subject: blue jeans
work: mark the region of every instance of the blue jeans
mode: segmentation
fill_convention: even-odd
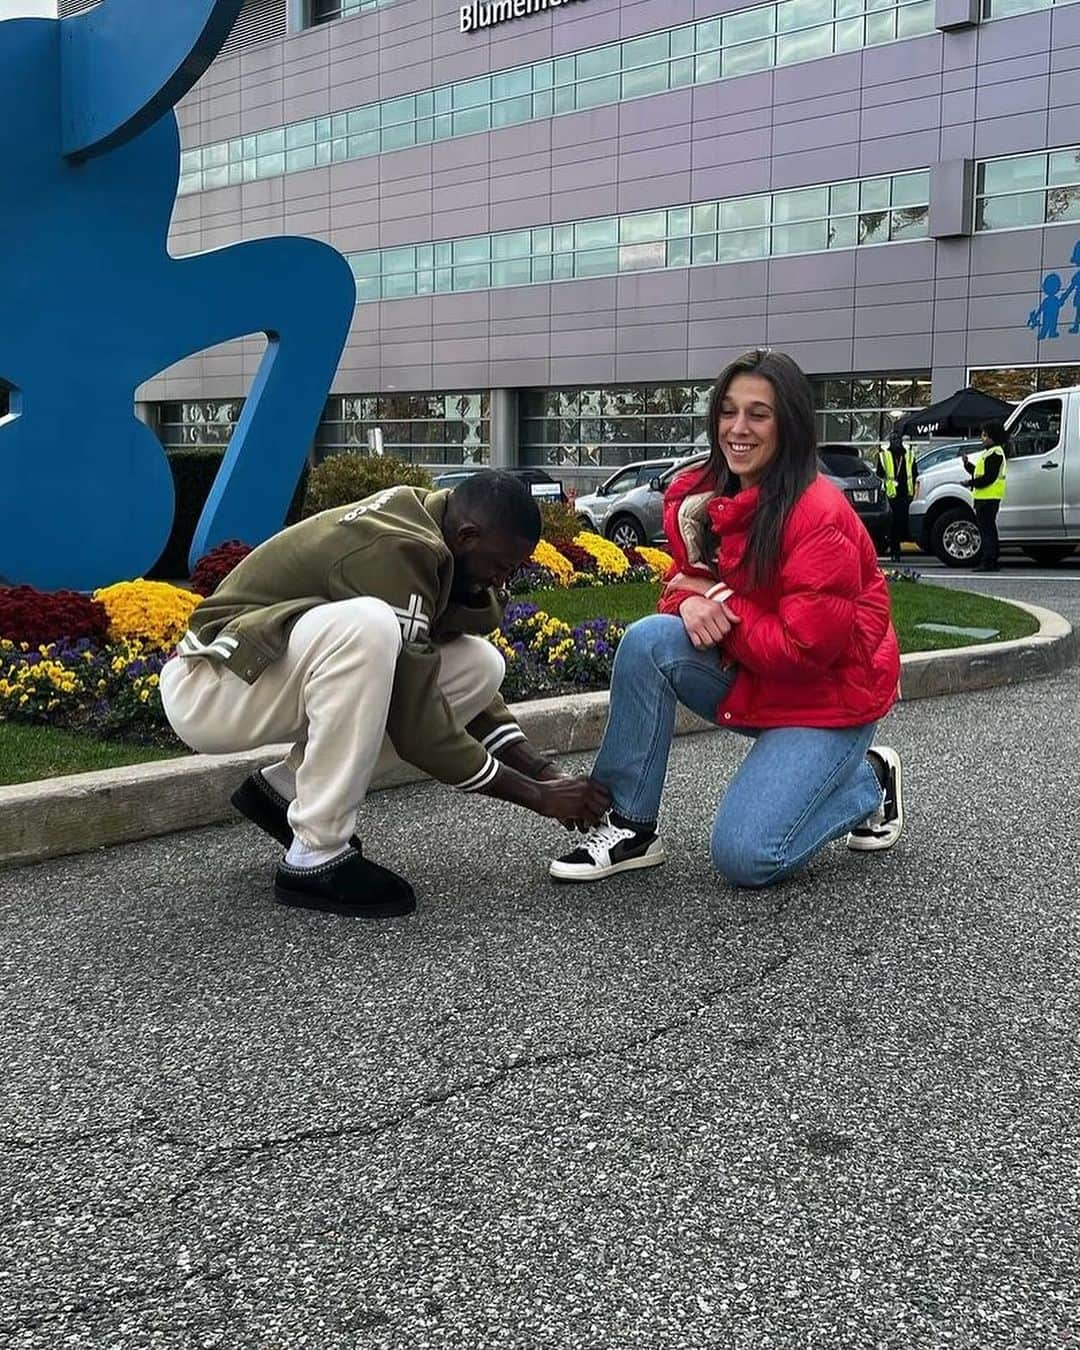
[[[714,867],[735,886],[766,887],[791,874],[829,842],[857,826],[881,805],[882,790],[866,756],[877,724],[863,726],[835,729],[784,727],[749,733],[755,742],[721,800],[713,822],[710,851]],[[719,649],[698,650],[692,645],[679,616],[651,615],[631,625],[620,642],[613,668],[608,722],[592,776],[611,791],[614,811],[631,822],[652,825],[657,819],[674,729],[677,701],[711,722],[734,681],[735,670],[722,668]]]

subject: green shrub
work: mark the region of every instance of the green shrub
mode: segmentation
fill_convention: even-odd
[[[343,453],[328,458],[310,472],[303,511],[305,517],[360,500],[384,488],[400,485],[429,489],[433,486],[430,474],[421,467],[383,456],[366,456],[350,453]]]
[[[544,500],[539,503],[542,521],[541,537],[556,546],[566,543],[571,543],[583,527],[582,522],[569,504],[556,501]]]

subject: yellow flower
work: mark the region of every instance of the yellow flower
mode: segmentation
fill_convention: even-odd
[[[574,576],[574,567],[549,541],[541,539],[537,544],[529,560],[549,571],[555,576],[557,584],[561,586],[569,586]]]
[[[110,621],[109,636],[112,641],[130,640],[132,659],[136,659],[141,651],[140,642],[153,649],[163,649],[173,646],[185,632],[192,613],[202,598],[186,590],[163,583],[140,579],[132,582],[121,582],[96,591],[93,597],[105,606]],[[118,674],[124,666],[113,661],[113,669]]]
[[[582,531],[572,541],[596,559],[600,572],[612,576],[620,576],[628,570],[630,564],[622,550],[615,544],[592,532]]]
[[[660,581],[672,566],[673,560],[669,554],[662,550],[646,546],[639,546],[636,551],[646,562],[653,572],[655,578]]]

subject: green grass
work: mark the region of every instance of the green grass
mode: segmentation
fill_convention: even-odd
[[[894,623],[903,652],[938,650],[959,646],[980,644],[970,638],[920,631],[915,626],[922,622],[942,623],[968,627],[996,628],[999,636],[986,641],[1006,641],[1028,636],[1038,631],[1038,620],[1015,606],[969,592],[921,583],[916,584],[896,583],[891,588]]]
[[[102,740],[49,727],[0,721],[0,785],[23,783],[53,777],[177,757],[185,752],[164,747]]]
[[[891,588],[894,621],[902,652],[937,650],[973,644],[972,639],[916,630],[917,623],[929,622],[1000,630],[998,640],[1009,640],[1030,635],[1039,629],[1036,619],[1013,606],[975,594],[921,583],[894,583]],[[570,624],[601,616],[629,623],[654,611],[660,587],[651,583],[639,583],[601,589],[544,589],[519,598],[537,604],[542,610]]]
[[[541,610],[572,625],[587,619],[603,617],[628,623],[653,612],[661,589],[658,583],[640,582],[597,588],[566,589],[562,588],[542,589],[513,599],[536,604]]]

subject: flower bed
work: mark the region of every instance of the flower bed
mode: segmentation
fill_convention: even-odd
[[[239,541],[230,541],[199,561],[189,589],[141,579],[116,583],[87,597],[67,592],[45,593],[24,586],[0,591],[0,719],[159,744],[176,744],[164,716],[158,687],[161,668],[187,627],[194,608],[250,550]],[[504,695],[511,701],[607,686],[615,649],[626,625],[599,616],[572,625],[553,618],[531,603],[510,603],[500,630],[488,636],[508,660]],[[671,565],[666,553],[645,548],[628,555],[601,537],[581,531],[572,542],[558,545],[542,540],[511,584],[517,594],[553,587],[563,590],[656,580]]]

